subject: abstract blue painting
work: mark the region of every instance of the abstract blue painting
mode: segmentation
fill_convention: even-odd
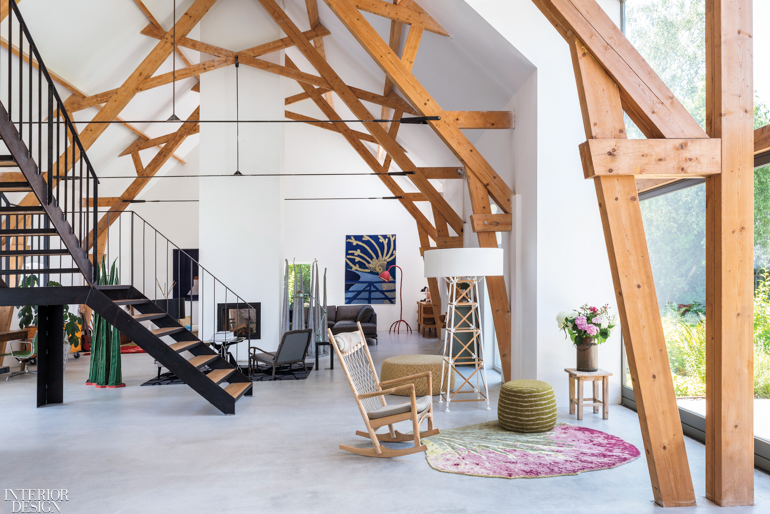
[[[345,304],[396,304],[396,268],[389,269],[396,264],[396,235],[348,235],[346,239],[345,268]]]

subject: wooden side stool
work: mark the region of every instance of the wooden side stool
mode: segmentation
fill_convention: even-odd
[[[577,369],[569,368],[564,370],[568,373],[569,383],[569,392],[570,396],[569,409],[570,414],[574,414],[577,406],[577,420],[583,420],[583,406],[592,406],[595,414],[599,412],[599,407],[603,407],[603,419],[608,419],[609,409],[608,391],[609,389],[609,378],[613,373],[600,369],[594,372],[578,371]],[[593,382],[593,398],[585,402],[583,396],[584,386],[584,382]],[[600,380],[602,384],[602,396],[600,402],[599,395],[599,384]]]

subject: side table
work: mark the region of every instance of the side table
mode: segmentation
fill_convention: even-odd
[[[576,369],[568,368],[564,370],[568,373],[570,398],[569,401],[569,410],[570,414],[574,414],[577,406],[577,420],[583,420],[583,406],[592,406],[595,414],[599,412],[599,407],[603,407],[603,419],[608,419],[609,409],[608,391],[609,389],[609,378],[613,373],[600,369],[594,372],[579,371]],[[593,397],[584,401],[584,382],[593,382]],[[601,401],[599,398],[599,381],[602,385],[602,392]]]
[[[334,350],[332,347],[331,343],[327,341],[328,342],[315,342],[315,371],[319,371],[319,356],[318,352],[319,346],[330,346],[330,351],[329,355],[330,357],[330,370],[334,370]]]

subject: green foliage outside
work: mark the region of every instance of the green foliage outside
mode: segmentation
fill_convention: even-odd
[[[705,391],[705,326],[702,309],[690,307],[705,304],[705,185],[699,185],[642,201],[641,206],[653,272],[678,396],[702,396]],[[637,49],[700,125],[706,127],[705,60],[705,0],[634,0],[627,3],[627,36]],[[755,395],[760,398],[770,398],[770,291],[766,280],[760,280],[755,294]],[[755,268],[760,273],[770,267],[770,165],[755,170]],[[770,124],[770,108],[755,95],[754,119],[756,128]],[[641,133],[627,118],[629,138],[644,138]]]
[[[678,397],[697,396],[705,396],[706,380],[706,350],[705,319],[702,309],[692,310],[687,306],[669,306],[663,317],[663,324],[668,346],[669,358],[673,374],[675,390]],[[768,273],[764,272],[755,293],[754,306],[754,355],[755,363],[754,392],[756,398],[770,398],[770,283]]]
[[[311,264],[291,264],[289,267],[289,285],[288,289],[289,293],[289,304],[290,308],[293,307],[294,301],[293,295],[295,282],[301,273],[302,277],[302,285],[297,287],[306,293],[310,293],[311,269]]]

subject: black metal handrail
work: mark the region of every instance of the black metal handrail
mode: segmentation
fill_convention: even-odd
[[[74,244],[87,254],[89,248],[93,249],[92,277],[86,277],[89,282],[98,278],[98,263],[96,258],[99,246],[98,237],[98,187],[99,181],[80,138],[22,16],[15,0],[7,0],[9,4],[8,27],[7,99],[5,106],[8,113],[8,120],[18,126],[19,137],[29,152],[28,157],[36,162],[38,175],[43,174],[42,165],[48,165],[44,177],[47,183],[47,191],[44,198],[37,198],[48,207],[58,207],[70,233],[70,237],[57,229],[71,251]],[[18,24],[18,46],[14,48],[14,23]],[[75,259],[85,274],[88,263]],[[14,77],[14,61],[19,62],[17,67],[18,79]],[[5,67],[0,62],[0,74]],[[29,49],[29,54],[25,56],[25,47]],[[37,67],[36,81],[33,71]],[[43,120],[43,112],[47,112],[47,117]],[[25,57],[28,62],[25,70]],[[44,95],[47,101],[44,106]]]
[[[102,211],[109,228],[104,235],[104,256],[108,272],[114,262],[117,268],[120,284],[134,287],[151,300],[155,296],[150,293],[150,288],[155,291],[158,280],[165,277],[168,293],[172,288],[168,285],[172,277],[171,269],[174,263],[173,250],[177,250],[177,269],[181,270],[182,255],[199,269],[199,285],[198,302],[200,309],[200,320],[208,322],[206,316],[211,302],[216,310],[219,303],[236,305],[236,309],[247,309],[259,314],[259,309],[246,301],[218,278],[195,258],[167,237],[140,215],[133,211]],[[161,308],[168,313],[176,300],[177,312],[181,311],[178,305],[189,297],[191,313],[193,306],[193,295],[181,290],[180,284],[179,295]],[[250,326],[252,321],[250,317],[242,319]],[[252,331],[248,329],[249,339]]]

